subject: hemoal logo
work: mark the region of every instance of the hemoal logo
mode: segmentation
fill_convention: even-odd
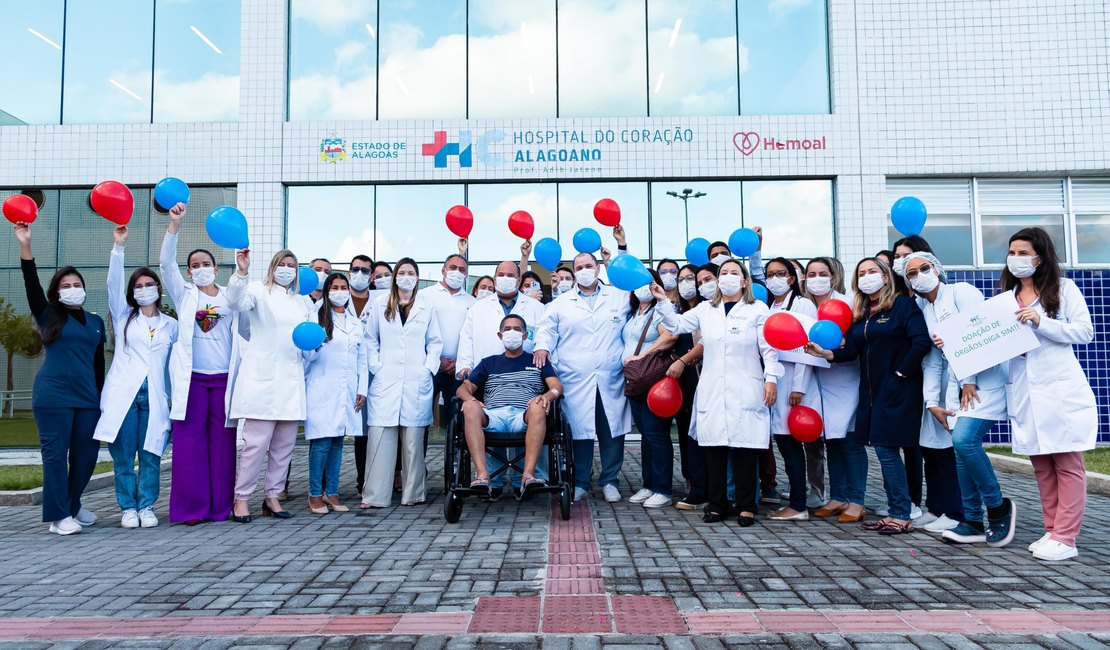
[[[825,136],[810,138],[791,138],[780,140],[774,137],[762,137],[756,132],[736,132],[732,140],[735,147],[745,156],[749,156],[759,149],[775,151],[790,150],[826,150],[826,140]]]
[[[472,140],[472,132],[468,130],[459,131],[458,142],[448,142],[447,130],[435,130],[432,143],[422,143],[422,156],[433,157],[434,168],[447,168],[448,157],[457,157],[460,167],[467,168],[472,167],[474,157],[484,165],[494,167],[503,165],[505,161],[503,155],[490,153],[490,145],[503,141],[506,137],[506,132],[495,129],[482,133]]]

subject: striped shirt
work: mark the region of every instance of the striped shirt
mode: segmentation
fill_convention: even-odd
[[[531,399],[546,392],[546,379],[556,375],[549,362],[541,370],[533,364],[532,355],[524,354],[511,358],[503,354],[485,357],[467,378],[483,392],[482,400],[488,409],[510,406],[524,410]]]

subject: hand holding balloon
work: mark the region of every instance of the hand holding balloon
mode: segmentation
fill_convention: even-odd
[[[128,228],[124,225],[119,225],[114,230],[114,244],[118,246],[125,246],[128,235]]]
[[[245,276],[249,275],[250,259],[250,253],[249,249],[245,248],[237,251],[235,256],[238,275]]]
[[[533,249],[533,245],[531,239],[525,239],[520,248],[523,258],[524,259],[528,259]]]
[[[457,244],[459,255],[465,257],[468,249],[468,239],[464,237],[459,237]]]
[[[179,202],[169,209],[169,224],[168,231],[172,234],[179,232],[186,210],[186,204]]]
[[[627,245],[626,240],[624,227],[618,223],[618,224],[613,227],[613,235],[615,239],[619,246],[623,247]]]
[[[16,239],[20,246],[21,259],[29,260],[33,259],[31,252],[31,229],[29,223],[18,223],[13,225],[14,233]]]
[[[813,356],[819,357],[831,362],[835,359],[832,352],[823,348],[815,343],[810,342],[805,345],[805,352]]]
[[[650,286],[653,297],[657,300],[662,301],[668,300],[668,298],[665,291],[658,283],[652,282]]]

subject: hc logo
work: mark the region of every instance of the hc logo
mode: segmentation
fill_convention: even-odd
[[[435,168],[447,168],[448,156],[457,156],[460,167],[466,168],[472,167],[474,157],[487,166],[501,166],[504,162],[503,156],[489,153],[489,145],[505,140],[505,133],[500,130],[493,130],[483,133],[477,137],[472,150],[471,131],[465,130],[459,132],[459,142],[447,143],[447,131],[435,131],[433,142],[422,144],[422,155],[426,157],[431,156]]]

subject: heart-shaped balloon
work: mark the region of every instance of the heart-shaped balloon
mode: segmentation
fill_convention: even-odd
[[[97,184],[90,193],[89,200],[90,205],[94,212],[106,219],[118,225],[126,225],[130,221],[134,208],[134,199],[132,193],[126,185],[117,181],[109,180]]]
[[[36,220],[38,212],[38,207],[30,196],[23,194],[15,194],[4,200],[2,207],[2,211],[5,218],[14,224],[18,224],[22,223],[29,224]]]
[[[619,225],[621,217],[619,205],[613,199],[607,198],[603,198],[596,203],[594,207],[594,215],[596,220],[602,225],[612,227]]]
[[[508,223],[509,230],[516,236],[526,240],[531,239],[534,233],[534,222],[532,217],[527,211],[519,210],[514,212],[509,216]]]
[[[452,233],[461,238],[468,238],[473,228],[474,221],[472,212],[465,205],[457,205],[448,209],[446,216],[446,224],[448,228]]]
[[[205,225],[209,237],[218,245],[225,248],[242,249],[249,247],[248,228],[245,216],[237,208],[230,206],[219,206],[211,211],[207,217]]]

